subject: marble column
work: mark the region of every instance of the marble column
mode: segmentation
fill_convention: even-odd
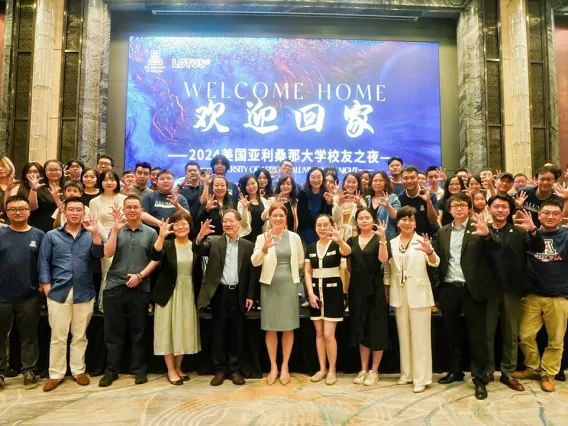
[[[487,130],[485,84],[485,67],[483,29],[482,12],[480,8],[479,0],[472,0],[459,17],[457,31],[457,40],[459,97],[458,101],[459,119],[460,165],[472,171],[478,171],[487,165]]]
[[[79,120],[80,138],[78,152],[83,162],[87,165],[93,166],[96,162],[97,153],[106,151],[106,121],[108,90],[108,66],[110,47],[110,15],[107,7],[103,0],[85,0],[84,15],[81,79],[82,83],[79,104]]]
[[[549,119],[548,122],[549,161],[560,165],[562,168],[566,166],[560,164],[560,141],[559,128],[558,105],[558,88],[556,68],[555,26],[554,21],[555,12],[553,8],[563,6],[558,4],[556,0],[546,0],[545,10],[546,28],[546,41],[547,39],[545,54],[547,58],[548,66],[548,71],[546,76],[548,93],[548,102],[547,106]],[[564,0],[564,7],[568,7],[568,1]]]
[[[525,173],[528,177],[532,175],[531,121],[530,110],[530,94],[527,27],[527,12],[525,0],[500,0],[501,47],[503,70],[502,80],[503,96],[505,151],[505,169],[512,173]]]
[[[58,153],[59,101],[59,92],[61,72],[61,62],[55,53],[56,46],[60,53],[63,18],[63,2],[56,0],[38,0],[36,6],[35,37],[33,66],[32,97],[30,123],[29,160],[43,163],[49,159],[57,158]]]
[[[6,1],[5,20],[4,43],[4,48],[2,60],[3,61],[2,76],[2,95],[0,101],[0,155],[9,155],[8,138],[8,116],[10,108],[11,90],[11,63],[12,47],[13,43],[12,39],[13,23],[13,1]]]

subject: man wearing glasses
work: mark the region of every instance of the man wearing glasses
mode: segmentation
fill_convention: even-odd
[[[146,348],[144,339],[146,328],[146,318],[148,309],[150,288],[150,275],[159,262],[151,261],[150,255],[157,238],[157,231],[142,223],[141,216],[143,211],[140,199],[132,195],[124,199],[123,208],[113,208],[114,224],[104,251],[105,257],[113,259],[107,275],[107,283],[103,294],[104,310],[104,335],[107,352],[107,362],[105,374],[99,383],[100,388],[110,386],[118,377],[120,371],[121,359],[126,340],[127,327],[130,333],[131,355],[130,369],[135,376],[135,384],[142,384],[147,382]]]
[[[525,358],[524,362],[526,369],[513,374],[514,378],[540,380],[542,389],[547,392],[555,391],[554,377],[559,373],[563,351],[564,336],[567,328],[568,312],[568,269],[566,261],[568,257],[568,229],[561,226],[563,215],[561,201],[550,199],[543,202],[540,206],[539,218],[541,223],[539,231],[544,241],[544,248],[542,252],[528,251],[527,256],[527,261],[529,276],[529,295],[522,300],[522,315],[519,334],[520,340],[520,346]],[[536,335],[544,323],[548,337],[548,344],[541,358],[536,341]]]
[[[39,277],[37,266],[39,248],[44,235],[43,231],[29,226],[27,222],[30,214],[29,201],[24,197],[16,195],[8,198],[6,202],[6,212],[10,222],[10,226],[0,229],[0,257],[2,264],[0,271],[0,391],[5,386],[4,377],[8,369],[6,353],[6,345],[10,330],[14,319],[20,335],[22,369],[24,380],[24,389],[32,389],[37,387],[36,366],[39,357],[38,326],[40,306],[39,283]]]
[[[460,317],[463,310],[469,337],[469,347],[471,362],[471,372],[475,389],[475,397],[480,400],[487,398],[487,391],[485,386],[488,382],[489,357],[486,335],[486,318],[487,300],[495,295],[494,275],[487,261],[487,251],[501,248],[501,242],[497,236],[489,231],[488,225],[482,217],[473,220],[468,217],[472,206],[471,198],[464,193],[458,193],[450,197],[448,201],[449,210],[454,219],[452,223],[440,228],[434,250],[440,255],[439,276],[441,284],[438,290],[439,300],[444,322],[444,328],[450,362],[449,374],[439,380],[439,383],[446,384],[464,380],[462,351],[463,343],[463,336]]]
[[[565,202],[568,198],[568,190],[556,186],[557,179],[560,174],[560,170],[556,167],[551,165],[545,165],[539,169],[537,179],[537,186],[525,187],[518,191],[514,201],[517,209],[523,208],[531,213],[534,224],[539,228],[541,224],[539,211],[541,206],[544,201],[551,199],[559,201],[562,207],[565,216],[568,216],[568,203]]]
[[[114,159],[110,156],[106,154],[102,154],[98,157],[97,162],[96,169],[99,174],[107,170],[112,170],[114,166]]]

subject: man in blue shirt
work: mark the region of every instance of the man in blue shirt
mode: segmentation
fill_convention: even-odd
[[[8,198],[6,202],[6,213],[10,223],[8,227],[0,229],[0,257],[2,261],[0,271],[0,391],[4,386],[4,377],[8,369],[6,345],[13,320],[18,328],[21,340],[21,352],[22,370],[24,378],[24,389],[32,389],[37,387],[36,366],[39,357],[38,328],[40,305],[39,285],[37,263],[39,248],[44,235],[43,231],[29,226],[27,222],[30,215],[29,201],[24,197],[16,195]]]
[[[540,204],[539,218],[541,225],[539,231],[544,241],[544,251],[528,251],[527,256],[530,294],[522,300],[522,315],[519,334],[520,346],[525,358],[524,362],[526,369],[512,374],[516,379],[533,379],[541,381],[541,388],[548,393],[555,390],[554,377],[559,373],[563,351],[564,336],[567,328],[568,310],[568,229],[561,226],[563,205],[559,200],[549,199]],[[536,341],[536,336],[544,323],[548,337],[548,344],[541,358]]]
[[[42,389],[47,392],[55,389],[63,381],[67,368],[67,342],[69,331],[73,335],[70,347],[70,366],[73,378],[79,385],[87,385],[91,382],[85,372],[85,352],[87,344],[86,331],[93,313],[95,293],[92,277],[92,261],[103,257],[103,244],[96,224],[97,218],[91,217],[89,226],[84,225],[85,208],[80,198],[70,197],[64,201],[64,212],[67,222],[64,226],[48,232],[42,241],[38,263],[41,290],[47,297],[49,320],[51,331],[49,378]]]

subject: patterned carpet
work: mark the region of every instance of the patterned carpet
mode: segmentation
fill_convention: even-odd
[[[538,382],[525,382],[526,392],[515,392],[497,382],[488,385],[489,397],[484,401],[477,401],[473,395],[474,389],[471,382],[459,382],[447,386],[435,384],[420,394],[413,394],[412,385],[400,386],[396,384],[397,376],[381,376],[380,382],[373,387],[352,384],[353,376],[339,375],[337,385],[327,387],[324,382],[312,384],[307,376],[293,374],[291,383],[284,387],[278,383],[270,387],[262,380],[249,380],[246,386],[238,387],[227,381],[217,389],[209,385],[210,376],[196,376],[192,374],[192,380],[182,386],[171,386],[165,376],[151,375],[147,384],[135,386],[132,376],[123,376],[110,387],[104,389],[97,386],[100,377],[94,378],[88,387],[80,387],[69,378],[54,391],[45,394],[40,387],[33,390],[24,391],[21,377],[6,380],[8,386],[0,394],[0,425],[58,425],[71,424],[92,425],[293,425],[467,425],[568,425],[568,384],[557,382],[557,392],[549,394],[542,392]]]

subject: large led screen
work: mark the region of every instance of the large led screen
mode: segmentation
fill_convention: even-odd
[[[429,42],[380,41],[328,39],[193,37],[130,37],[129,51],[125,167],[130,168],[140,160],[171,169],[179,176],[186,161],[193,160],[207,168],[214,154],[221,153],[228,157],[232,166],[228,177],[232,179],[263,166],[275,167],[286,157],[294,162],[296,175],[303,177],[310,166],[336,166],[342,174],[349,171],[386,169],[386,159],[394,155],[402,156],[406,164],[414,164],[420,169],[440,164],[440,89],[438,43]]]

